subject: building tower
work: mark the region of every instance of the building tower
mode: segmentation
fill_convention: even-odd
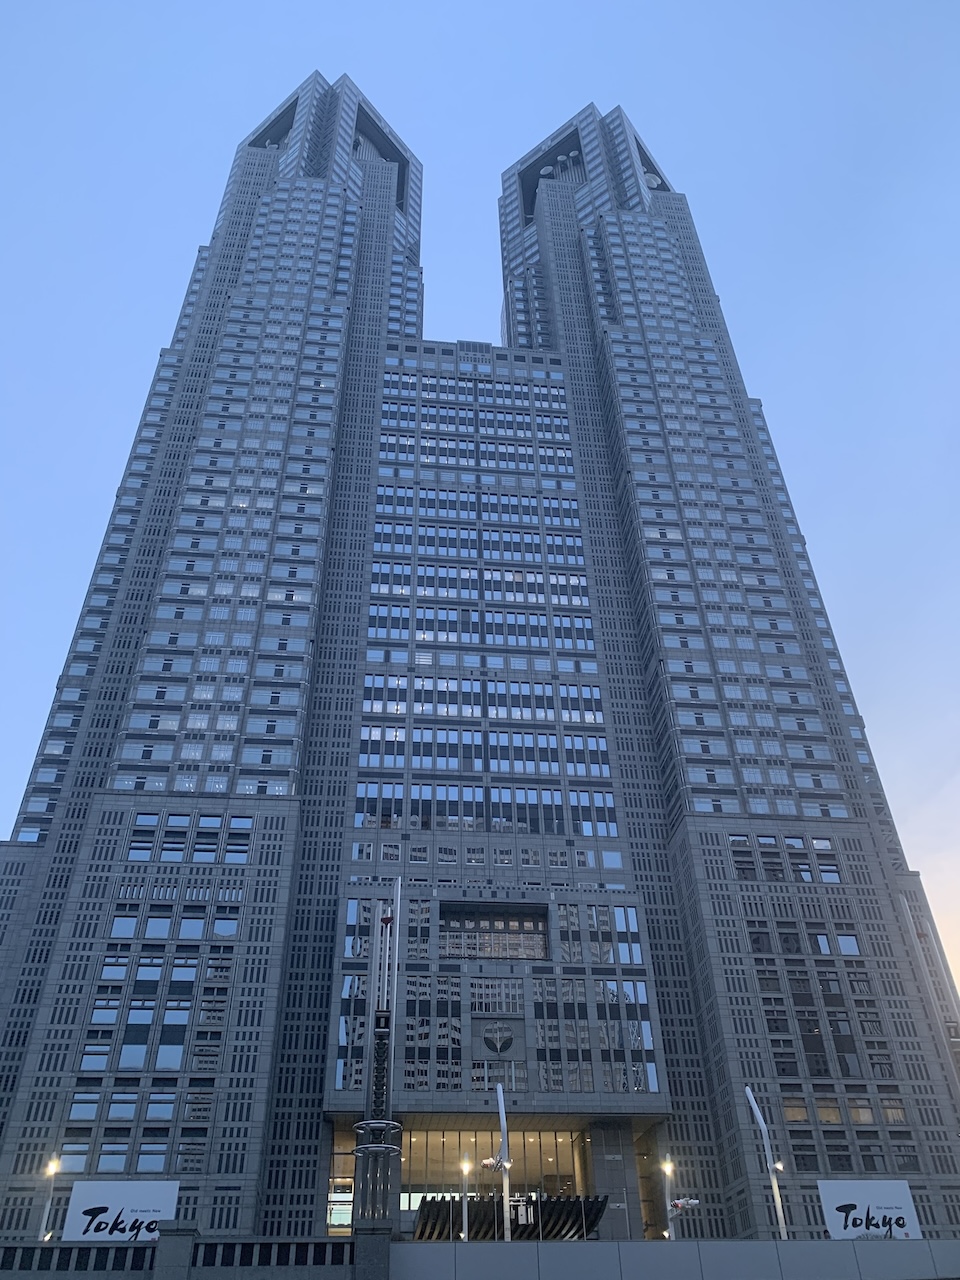
[[[180,1223],[207,1237],[309,1239],[351,1230],[355,1135],[368,1095],[372,944],[401,877],[396,986],[393,1118],[403,1124],[395,1230],[409,1232],[422,1197],[459,1193],[465,1157],[473,1193],[495,1190],[481,1163],[499,1150],[496,1085],[505,1091],[517,1194],[608,1196],[601,1236],[639,1239],[663,1232],[665,1198],[694,1194],[701,1206],[674,1223],[681,1236],[767,1238],[776,1229],[769,1179],[745,1087],[753,1088],[775,1137],[789,1228],[800,1239],[822,1234],[817,1177],[906,1177],[928,1236],[959,1235],[957,1000],[921,888],[903,858],[758,401],[747,396],[688,210],[619,110],[587,108],[504,173],[501,218],[505,303],[502,345],[423,340],[419,162],[351,81],[312,76],[239,146],[209,247],[201,248],[171,346],[163,350],[3,870],[1,1238],[31,1240],[46,1220],[58,1231],[73,1177],[178,1179]],[[43,1167],[61,1161],[47,1220]]]

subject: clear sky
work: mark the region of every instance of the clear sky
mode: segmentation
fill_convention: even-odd
[[[422,160],[425,168],[424,249],[427,336],[499,341],[500,289],[496,209],[500,171],[592,99],[603,110],[622,104],[672,185],[688,195],[751,395],[761,397],[910,862],[921,870],[956,971],[960,971],[958,652],[957,443],[958,260],[960,3],[953,0],[620,0],[599,4],[488,1],[472,5],[404,0],[167,1],[35,0],[10,7],[4,20],[3,127],[3,418],[7,429],[0,668],[4,673],[0,831],[12,824],[160,347],[169,340],[198,244],[208,238],[235,144],[316,67],[329,79],[347,71]]]

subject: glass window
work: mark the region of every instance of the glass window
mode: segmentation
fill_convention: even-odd
[[[167,1148],[166,1143],[142,1143],[139,1149],[137,1160],[137,1172],[162,1172],[165,1164]]]
[[[73,1120],[90,1120],[95,1119],[100,1099],[100,1094],[96,1092],[91,1093],[77,1092],[73,1095],[68,1119]]]
[[[161,958],[147,957],[141,957],[136,971],[136,982],[158,983],[161,975],[162,962]]]
[[[125,1168],[129,1143],[104,1143],[101,1147],[97,1165],[97,1172],[122,1172]]]
[[[91,1022],[95,1024],[112,1024],[117,1021],[120,1000],[96,999],[91,1014]]]
[[[65,1173],[81,1173],[85,1171],[89,1150],[89,1142],[81,1143],[64,1143],[61,1149],[59,1161],[59,1171]]]
[[[173,1116],[176,1099],[176,1094],[172,1092],[150,1092],[146,1112],[146,1118],[150,1120],[170,1120]]]
[[[81,1054],[80,1071],[101,1072],[105,1070],[109,1051],[109,1044],[92,1043],[84,1046]]]
[[[134,1115],[138,1096],[136,1093],[115,1092],[111,1095],[107,1118],[111,1120],[126,1119],[132,1119]]]
[[[157,1047],[156,1070],[179,1070],[182,1062],[183,1044],[162,1044]]]

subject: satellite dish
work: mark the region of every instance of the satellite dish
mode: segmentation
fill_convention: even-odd
[[[662,184],[662,179],[654,173],[648,172],[644,174],[646,183],[649,188],[653,189]]]
[[[562,154],[557,156],[558,163],[565,163],[567,160],[567,156],[564,154]]]
[[[540,169],[540,176],[544,177],[553,175],[554,170],[553,166],[546,166]]]

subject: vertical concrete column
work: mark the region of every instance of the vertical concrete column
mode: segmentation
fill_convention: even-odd
[[[354,1280],[389,1280],[391,1236],[385,1232],[358,1231],[354,1238]]]
[[[627,1120],[592,1122],[589,1131],[593,1174],[594,1194],[609,1196],[607,1209],[601,1222],[599,1232],[601,1238],[611,1240],[643,1240],[644,1232],[631,1122]]]
[[[199,1237],[194,1229],[162,1229],[156,1247],[154,1270],[164,1276],[165,1280],[189,1280],[192,1264],[193,1247]]]

